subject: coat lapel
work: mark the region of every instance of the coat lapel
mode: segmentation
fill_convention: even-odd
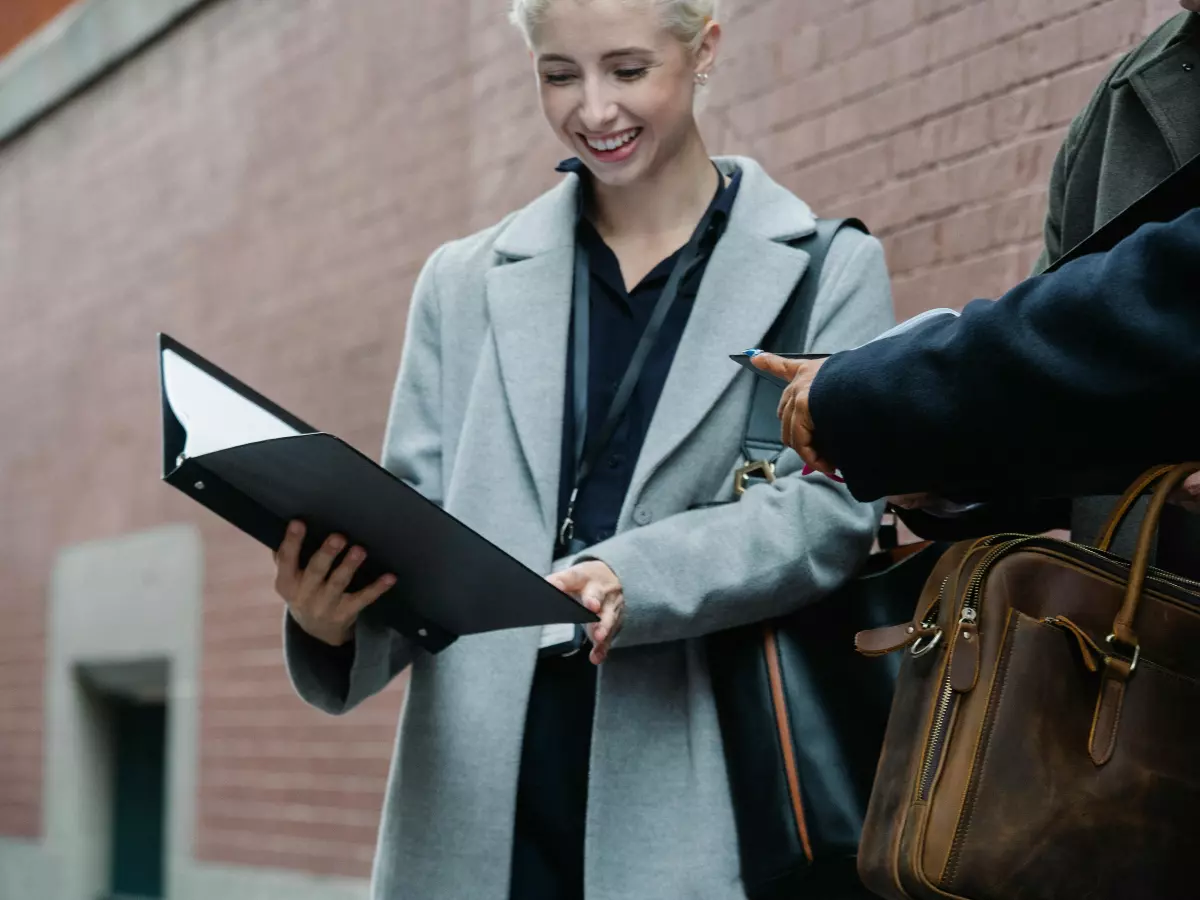
[[[652,476],[689,437],[743,369],[727,358],[730,354],[757,346],[778,317],[806,269],[809,254],[784,242],[810,234],[816,226],[811,212],[803,202],[771,180],[757,164],[747,159],[717,160],[724,170],[735,164],[742,170],[742,184],[727,228],[710,259],[690,317],[659,400],[632,481],[626,505],[630,509]]]
[[[568,247],[491,270],[487,277],[488,308],[499,359],[501,379],[516,430],[533,479],[546,524],[552,528],[557,512],[557,488],[560,471],[567,336],[569,326],[572,253]]]
[[[749,233],[728,231],[714,252],[653,417],[633,478],[628,498],[636,498],[649,479],[689,437],[743,369],[727,358],[730,354],[758,346],[784,307],[808,264],[808,253]],[[746,290],[752,284],[752,296]]]
[[[554,529],[557,515],[566,368],[566,352],[570,317],[577,179],[573,175],[518,214],[496,240],[496,251],[502,261],[486,275],[487,308],[499,360],[502,385],[547,528]]]
[[[1200,90],[1197,86],[1196,71],[1200,64],[1200,14],[1182,16],[1170,35],[1168,45],[1162,52],[1129,76],[1129,82],[1148,111],[1171,150],[1176,165],[1181,166],[1200,152]]]

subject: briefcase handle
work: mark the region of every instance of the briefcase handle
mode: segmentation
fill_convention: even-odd
[[[1095,543],[1097,549],[1108,552],[1115,537],[1138,499],[1160,479],[1175,467],[1171,465],[1162,465],[1149,469],[1135,480],[1126,490],[1111,512]]]
[[[1089,755],[1096,766],[1105,766],[1114,755],[1126,686],[1137,670],[1141,648],[1133,626],[1149,568],[1149,561],[1163,510],[1171,493],[1189,476],[1200,470],[1200,461],[1176,465],[1155,467],[1136,480],[1119,503],[1101,539],[1101,548],[1105,550],[1137,497],[1152,486],[1156,486],[1140,530],[1123,602],[1107,640],[1110,650],[1104,661],[1104,668],[1089,737]]]
[[[1138,645],[1133,625],[1145,581],[1161,515],[1171,493],[1191,475],[1200,471],[1200,462],[1189,462],[1165,468],[1149,480],[1147,488],[1157,480],[1157,485],[1144,520],[1142,523],[1132,564],[1124,602],[1114,622],[1113,638],[1129,647],[1136,649]]]

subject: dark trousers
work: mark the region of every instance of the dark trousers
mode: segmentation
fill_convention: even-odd
[[[583,900],[583,862],[589,762],[597,672],[585,649],[570,657],[553,657],[539,660],[534,677],[526,720],[517,795],[510,900]]]

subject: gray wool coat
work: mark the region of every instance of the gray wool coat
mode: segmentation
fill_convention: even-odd
[[[688,512],[693,505],[730,498],[753,376],[728,360],[726,355],[758,344],[804,273],[809,255],[786,242],[812,232],[811,210],[748,158],[717,159],[725,173],[740,167],[744,177],[724,236],[716,247],[655,413],[613,538],[588,550],[620,577],[627,599],[626,623],[599,674],[589,777],[585,877],[588,900],[743,899],[734,822],[703,637],[714,631],[775,616],[818,598],[844,582],[868,553],[882,507],[860,504],[832,479],[799,476],[798,458],[788,451],[776,484],[752,487],[738,503]],[[546,573],[571,561],[553,559],[578,179],[570,174],[558,186],[488,230],[441,247],[428,260],[415,289],[382,457],[385,467],[533,569]],[[541,630],[520,629],[465,638],[435,656],[359,620],[352,667],[306,640],[287,619],[284,650],[291,679],[302,699],[332,714],[345,713],[412,667],[386,795],[373,873],[372,896],[378,900],[508,900],[515,799],[525,712]],[[829,249],[806,349],[831,352],[869,340],[894,323],[888,278],[879,242],[849,229]]]

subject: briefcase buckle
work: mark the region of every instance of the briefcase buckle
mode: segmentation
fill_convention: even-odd
[[[775,483],[775,463],[770,460],[760,460],[749,463],[737,469],[734,478],[734,495],[740,497],[746,492],[748,479],[753,476],[762,477],[768,483]]]

